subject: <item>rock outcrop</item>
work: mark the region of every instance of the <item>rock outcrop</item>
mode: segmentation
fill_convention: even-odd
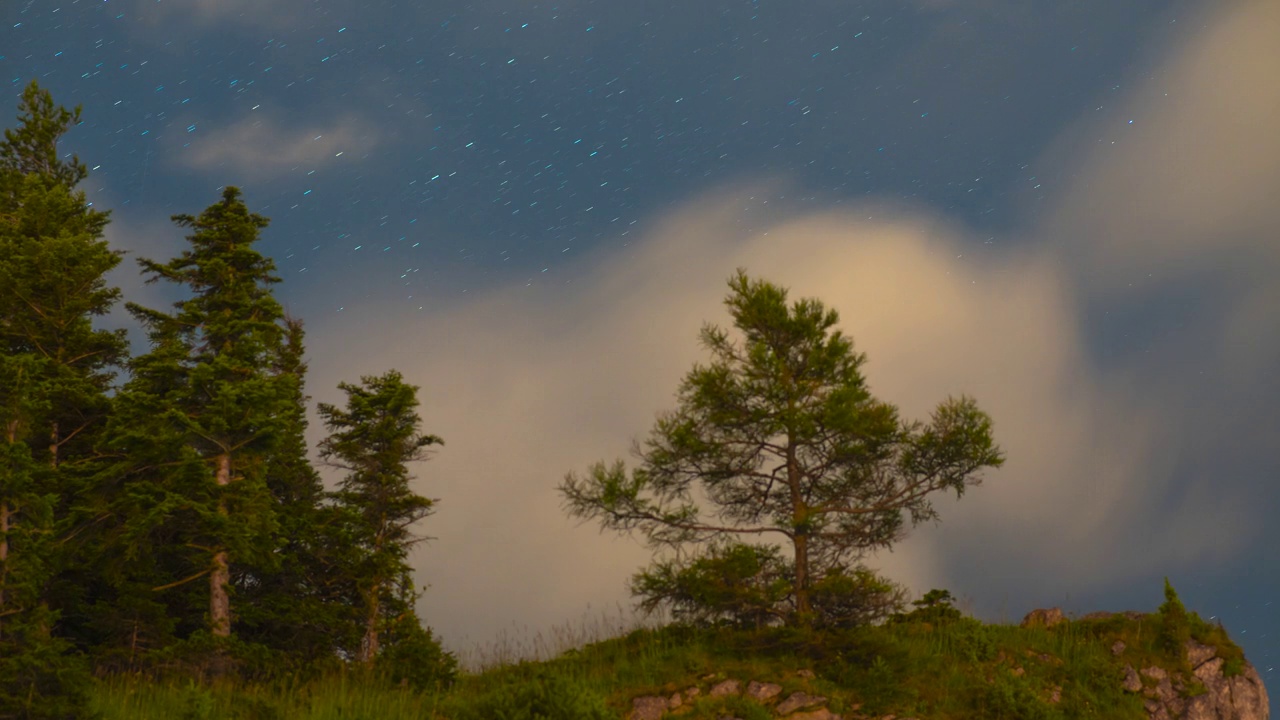
[[[1057,608],[1050,608],[1046,609],[1036,609],[1027,614],[1021,622],[1020,627],[1024,628],[1040,626],[1048,628],[1065,621],[1066,619],[1061,609]]]
[[[1130,665],[1125,666],[1123,688],[1130,693],[1141,693],[1146,699],[1144,705],[1151,720],[1171,720],[1176,717],[1185,720],[1270,720],[1269,701],[1263,682],[1253,666],[1246,663],[1242,674],[1227,678],[1223,672],[1224,659],[1217,657],[1216,648],[1189,640],[1186,644],[1187,657],[1195,678],[1204,688],[1203,692],[1188,696],[1189,689],[1182,679],[1172,677],[1164,669],[1154,666],[1137,671]],[[1150,683],[1144,682],[1141,677],[1149,678]]]
[[[745,683],[735,679],[721,679],[723,675],[708,675],[701,680],[712,683],[706,691],[696,685],[670,695],[650,695],[634,698],[626,720],[659,720],[677,717],[697,697],[719,697],[742,696],[748,697],[770,708],[774,716],[786,720],[917,720],[909,717],[898,718],[892,715],[877,717],[858,713],[862,705],[855,704],[848,715],[836,714],[826,707],[828,698],[803,691],[792,692],[779,701],[784,686],[775,683],[752,680]],[[795,671],[794,676],[803,680],[813,679],[816,675],[810,670]],[[734,717],[723,720],[739,720]]]

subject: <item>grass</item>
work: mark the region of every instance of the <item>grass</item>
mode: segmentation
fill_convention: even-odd
[[[782,628],[752,631],[630,626],[620,615],[532,636],[505,635],[488,648],[475,648],[465,660],[467,670],[452,688],[419,692],[349,672],[311,681],[285,678],[271,683],[199,685],[186,681],[159,682],[132,676],[101,679],[94,693],[95,708],[105,720],[240,718],[247,720],[304,719],[532,720],[606,720],[624,717],[636,695],[675,693],[697,685],[704,692],[681,717],[690,720],[709,720],[729,715],[750,720],[771,718],[768,708],[745,698],[705,698],[709,685],[723,678],[780,683],[784,696],[798,690],[824,696],[832,712],[908,716],[929,720],[1084,720],[1146,720],[1140,697],[1120,689],[1125,664],[1138,668],[1160,665],[1186,681],[1186,695],[1198,692],[1184,658],[1169,658],[1160,641],[1161,615],[1068,621],[1050,629],[981,623],[970,618],[932,623],[917,621],[819,634]],[[1222,628],[1191,615],[1191,637],[1216,647],[1225,667],[1243,667],[1243,655]],[[1117,640],[1126,645],[1118,657],[1110,649]]]

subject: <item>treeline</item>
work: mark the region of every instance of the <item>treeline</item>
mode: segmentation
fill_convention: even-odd
[[[167,311],[124,303],[147,334],[147,352],[131,357],[125,331],[98,329],[93,323],[123,300],[104,278],[124,257],[103,239],[110,213],[93,207],[78,186],[89,174],[77,157],[60,157],[56,146],[81,113],[57,106],[35,81],[23,92],[17,128],[6,130],[0,149],[0,717],[79,717],[90,673],[183,672],[204,676],[311,670],[353,664],[419,685],[452,679],[456,664],[417,617],[409,550],[419,539],[413,525],[432,513],[435,501],[412,492],[408,466],[442,441],[421,431],[415,388],[394,371],[342,386],[347,406],[318,406],[329,434],[319,447],[322,460],[346,472],[336,491],[327,491],[308,457],[303,325],[273,297],[275,265],[254,247],[268,219],[250,212],[234,186],[198,215],[173,216],[189,246],[170,261],[138,260],[149,282],[163,281],[180,287],[184,298]]]

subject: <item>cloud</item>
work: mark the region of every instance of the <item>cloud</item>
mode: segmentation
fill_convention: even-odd
[[[1280,206],[1274,202],[1275,189],[1280,186],[1280,137],[1273,130],[1280,113],[1280,84],[1274,83],[1274,68],[1280,67],[1280,47],[1273,42],[1280,32],[1280,5],[1254,0],[1230,4],[1211,18],[1186,24],[1196,27],[1174,58],[1154,66],[1149,77],[1119,108],[1069,134],[1072,146],[1093,145],[1086,161],[1074,168],[1079,179],[1048,225],[1077,248],[1072,259],[1098,291],[1123,295],[1212,270],[1240,271],[1259,261],[1273,267],[1280,259],[1280,246],[1273,233],[1280,224]]]
[[[313,327],[313,393],[329,402],[337,381],[396,367],[421,386],[426,427],[448,443],[419,473],[421,491],[443,501],[425,529],[438,538],[418,556],[421,581],[434,586],[425,599],[426,616],[455,644],[463,637],[486,638],[516,616],[538,628],[575,620],[588,608],[627,602],[624,582],[649,556],[638,544],[571,524],[562,513],[554,488],[567,471],[626,454],[631,438],[646,434],[657,412],[671,407],[678,380],[703,355],[695,340],[703,320],[727,324],[724,281],[738,266],[792,288],[793,297],[816,296],[842,313],[842,327],[869,356],[867,373],[875,394],[900,406],[907,417],[920,418],[949,394],[972,393],[995,418],[997,437],[1009,455],[1009,464],[959,503],[939,497],[942,528],[922,527],[899,550],[871,562],[919,592],[949,579],[940,548],[961,536],[1002,544],[986,556],[1009,561],[1005,568],[1050,563],[1070,582],[1102,584],[1143,564],[1221,556],[1233,543],[1166,527],[1144,500],[1163,477],[1149,441],[1155,419],[1087,370],[1069,281],[1048,258],[1029,253],[981,263],[966,258],[964,232],[928,215],[868,205],[860,213],[781,218],[746,236],[735,219],[742,206],[736,198],[714,197],[694,203],[669,217],[646,238],[625,252],[594,258],[570,274],[584,280],[568,286],[516,287],[422,318],[372,309]],[[1227,503],[1200,512],[1222,523],[1238,508]]]
[[[941,586],[984,595],[1008,592],[1019,607],[1061,602],[1063,592],[1089,593],[1131,578],[1227,561],[1255,536],[1266,503],[1248,474],[1216,472],[1197,444],[1207,432],[1238,434],[1263,446],[1277,423],[1255,406],[1278,390],[1267,372],[1277,357],[1276,215],[1263,193],[1277,184],[1277,142],[1268,130],[1278,91],[1264,70],[1276,66],[1277,7],[1262,2],[1235,6],[1179,50],[1124,107],[1089,128],[1116,132],[1074,147],[1082,159],[1061,204],[1018,250],[974,257],[965,229],[920,209],[867,204],[851,212],[757,218],[750,233],[739,222],[748,188],[708,196],[677,209],[631,247],[603,252],[561,272],[572,283],[506,286],[471,301],[413,315],[370,305],[311,322],[312,391],[320,401],[337,402],[336,382],[396,367],[422,388],[424,426],[447,440],[438,456],[418,470],[420,491],[442,502],[424,529],[437,539],[417,555],[426,618],[453,644],[489,638],[516,618],[536,629],[577,620],[588,608],[627,602],[623,583],[649,556],[635,541],[599,535],[564,518],[554,488],[567,471],[626,454],[631,439],[647,432],[657,412],[671,407],[680,377],[702,357],[696,334],[705,319],[727,325],[723,282],[738,265],[840,310],[843,328],[870,357],[866,371],[874,392],[917,419],[948,394],[971,393],[992,415],[1009,463],[960,500],[937,498],[942,525],[918,527],[904,543],[870,563],[917,592]],[[1100,362],[1087,312],[1096,303],[1154,304],[1206,270],[1230,279],[1186,326],[1114,362]],[[1197,362],[1227,389],[1189,382],[1176,351],[1199,347]]]
[[[270,115],[254,113],[228,125],[207,127],[202,124],[191,146],[173,153],[179,163],[203,171],[216,171],[222,176],[259,180],[269,179],[301,169],[308,171],[343,160],[358,159],[378,144],[377,132],[356,116],[348,115],[337,118],[328,123],[303,126],[277,119]]]
[[[307,13],[309,4],[298,0],[273,0],[269,2],[259,2],[255,0],[170,0],[166,3],[155,0],[136,0],[134,7],[134,16],[150,26],[160,22],[195,22],[203,25],[216,24],[232,24],[254,28],[279,29],[294,27]]]

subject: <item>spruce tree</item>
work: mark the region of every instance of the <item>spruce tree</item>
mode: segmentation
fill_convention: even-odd
[[[254,247],[268,218],[249,212],[237,187],[226,187],[219,201],[197,216],[175,215],[173,221],[192,232],[186,237],[191,247],[167,263],[139,260],[150,281],[167,280],[183,286],[191,296],[176,303],[172,315],[129,303],[128,310],[146,326],[153,350],[132,362],[133,378],[121,394],[115,446],[133,465],[123,491],[131,511],[119,535],[133,544],[132,553],[145,552],[145,542],[161,538],[182,548],[180,564],[186,566],[157,590],[175,590],[207,576],[207,632],[216,639],[229,637],[232,629],[231,570],[233,562],[270,562],[277,516],[266,480],[268,460],[288,431],[288,415],[300,389],[297,374],[279,370],[288,335],[283,310],[269,289],[278,280],[272,263]]]
[[[65,656],[66,644],[54,635],[59,613],[50,607],[54,574],[71,566],[68,550],[77,548],[77,499],[91,488],[95,460],[91,447],[104,425],[113,367],[125,357],[124,333],[93,329],[93,318],[107,313],[118,298],[118,290],[106,286],[105,275],[121,258],[102,238],[109,215],[93,209],[76,185],[88,175],[78,158],[60,159],[57,146],[61,137],[79,118],[80,111],[56,107],[50,94],[33,81],[22,94],[18,128],[5,131],[0,151],[0,360],[4,468],[0,472],[0,649],[5,688],[25,698],[25,717],[55,717],[75,715],[80,691],[74,685],[79,662]]]
[[[351,571],[361,607],[362,633],[356,659],[368,667],[378,658],[384,635],[406,620],[416,628],[418,621],[412,605],[416,599],[408,557],[411,547],[426,538],[414,533],[413,525],[433,513],[435,501],[414,493],[407,463],[427,459],[430,446],[442,444],[441,438],[419,432],[417,387],[404,382],[399,372],[390,371],[382,376],[364,376],[360,385],[339,384],[347,396],[347,409],[321,403],[317,408],[331,434],[320,443],[321,458],[330,465],[348,471],[333,496],[345,515],[354,555]]]
[[[351,555],[338,508],[332,506],[318,473],[308,460],[305,433],[308,425],[303,380],[307,369],[304,360],[304,333],[300,320],[286,319],[286,342],[274,372],[296,378],[286,411],[278,418],[284,423],[279,442],[266,461],[265,482],[273,501],[279,527],[277,544],[270,562],[241,564],[233,574],[233,583],[241,608],[238,614],[237,636],[282,654],[295,667],[311,667],[339,661],[337,650],[358,644],[353,585],[343,571]]]

